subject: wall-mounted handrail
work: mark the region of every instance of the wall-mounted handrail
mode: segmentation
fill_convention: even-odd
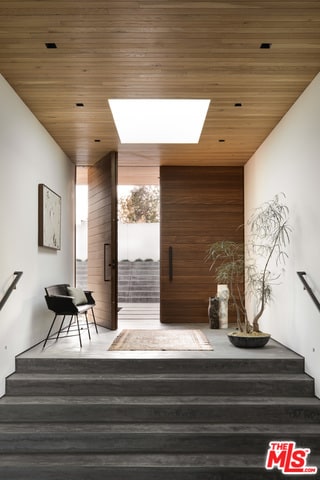
[[[316,297],[308,283],[304,277],[306,274],[306,272],[300,271],[301,272],[297,272],[297,273],[303,284],[305,289],[307,290],[313,301],[317,307],[320,312],[320,303]]]
[[[0,302],[0,310],[2,309],[12,292],[15,289],[18,282],[23,274],[23,272],[21,271],[15,271],[14,273],[15,277],[12,282],[10,286],[8,288],[1,301]]]

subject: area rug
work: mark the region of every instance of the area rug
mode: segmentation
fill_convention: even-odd
[[[201,330],[185,329],[187,330],[173,329],[154,330],[136,329],[124,329],[116,338],[111,345],[109,350],[118,350],[133,351],[137,350],[142,351],[188,351],[213,350],[213,348]]]

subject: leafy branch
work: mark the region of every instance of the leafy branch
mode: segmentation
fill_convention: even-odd
[[[248,236],[246,244],[229,241],[221,241],[213,243],[208,249],[206,260],[211,262],[210,269],[214,271],[214,277],[217,283],[225,283],[229,286],[231,305],[235,308],[237,315],[237,325],[239,330],[246,333],[259,332],[259,321],[265,309],[271,298],[272,286],[280,277],[279,267],[284,265],[288,256],[286,252],[292,230],[288,222],[289,214],[289,208],[284,204],[285,194],[279,194],[255,210],[247,223]],[[258,308],[253,320],[249,323],[245,301],[246,294],[257,299]]]

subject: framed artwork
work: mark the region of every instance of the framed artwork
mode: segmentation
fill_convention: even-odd
[[[45,185],[40,183],[38,186],[38,212],[39,216],[38,229],[38,245],[41,246],[51,248],[57,250],[61,250],[61,197]]]

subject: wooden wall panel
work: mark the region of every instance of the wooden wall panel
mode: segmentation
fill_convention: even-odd
[[[243,167],[160,167],[161,202],[161,267],[160,300],[161,319],[162,323],[208,322],[207,310],[208,304],[208,297],[216,295],[217,287],[209,271],[209,264],[204,261],[208,246],[215,241],[226,240],[243,241],[243,230],[237,228],[244,222],[243,201]],[[170,282],[169,275],[169,247],[172,247],[173,257],[172,267],[173,277]],[[230,312],[229,319],[231,323],[234,319],[234,314]]]

